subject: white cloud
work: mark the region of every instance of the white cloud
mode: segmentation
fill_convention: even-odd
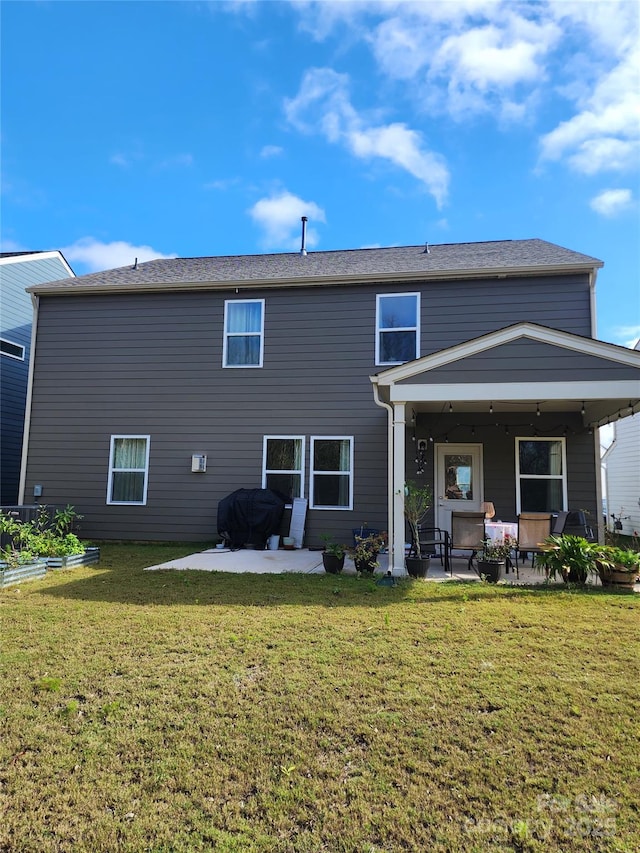
[[[181,154],[173,155],[165,159],[158,164],[158,168],[162,169],[166,169],[190,167],[194,164],[194,159],[192,154],[188,153],[183,153]]]
[[[632,193],[630,189],[607,189],[590,200],[590,207],[598,213],[607,217],[612,217],[628,208],[632,205]]]
[[[84,237],[61,250],[66,259],[73,265],[74,262],[80,263],[87,267],[87,272],[94,272],[133,264],[136,258],[141,262],[161,258],[176,258],[175,254],[166,255],[146,245],[135,245],[122,241],[115,241],[108,243],[101,242],[91,237]]]
[[[268,159],[273,157],[277,157],[283,154],[284,150],[282,147],[274,145],[264,145],[260,152],[260,157],[264,159]]]
[[[640,150],[640,99],[638,95],[638,81],[640,77],[640,50],[635,50],[608,73],[602,76],[586,101],[582,110],[541,138],[541,153],[543,159],[558,160],[566,156],[571,166],[582,173],[591,174],[606,170],[622,171],[637,164]]]
[[[304,200],[284,189],[256,202],[248,212],[252,219],[263,230],[263,238],[262,243],[265,248],[285,248],[293,250],[300,247],[301,223],[301,217],[306,216],[313,221],[325,222],[325,211],[313,202]],[[317,245],[319,237],[313,226],[309,225],[306,232],[306,241],[308,248]]]
[[[541,138],[541,161],[562,161],[580,173],[591,175],[607,170],[619,172],[635,168],[640,158],[640,6],[631,0],[540,0],[536,3],[513,0],[457,0],[453,2],[403,2],[399,0],[364,2],[298,2],[292,7],[299,10],[302,26],[320,40],[337,31],[343,42],[359,39],[370,48],[381,81],[395,83],[397,98],[411,101],[428,116],[444,113],[464,122],[484,113],[503,123],[533,123],[543,106],[553,105],[544,114],[562,116]],[[333,110],[325,119],[327,138],[332,118],[335,137],[337,111]]]
[[[632,326],[623,326],[615,327],[612,332],[613,342],[632,349],[637,348],[640,343],[640,325],[634,325]]]
[[[331,143],[341,143],[356,157],[366,160],[378,158],[388,161],[406,171],[424,184],[440,207],[446,199],[449,180],[449,173],[443,157],[427,148],[421,134],[402,123],[393,123],[382,125],[369,122],[354,109],[349,99],[347,75],[340,74],[328,68],[314,68],[305,73],[297,95],[285,101],[285,111],[290,122],[301,131],[322,133]]]

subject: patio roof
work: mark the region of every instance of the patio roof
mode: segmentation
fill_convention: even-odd
[[[640,352],[593,339],[530,323],[520,323],[388,369],[370,378],[382,402],[411,404],[415,412],[440,413],[448,403],[466,412],[509,411],[515,401],[520,412],[534,412],[543,407],[548,411],[573,411],[582,413],[584,426],[600,426],[615,418],[626,417],[640,410]],[[523,341],[527,344],[526,358],[516,359],[522,349]]]

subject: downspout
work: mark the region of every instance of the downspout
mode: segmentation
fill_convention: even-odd
[[[35,363],[35,358],[39,304],[39,297],[34,294],[31,296],[33,307],[33,313],[30,348],[27,390],[25,404],[25,409],[21,462],[21,466],[18,495],[18,503],[23,505],[25,488],[31,413],[33,382]]]
[[[592,339],[597,339],[596,308],[596,302],[595,289],[596,285],[597,271],[594,268],[589,275],[590,303],[591,335]]]
[[[391,571],[395,563],[394,556],[394,532],[393,509],[393,485],[394,481],[393,456],[393,407],[380,399],[377,377],[371,377],[374,393],[374,402],[379,406],[386,409],[388,417],[387,440],[388,480],[387,499],[388,507],[387,511],[388,515],[387,525],[388,539],[388,566]]]

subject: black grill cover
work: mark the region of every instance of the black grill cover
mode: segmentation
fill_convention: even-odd
[[[232,549],[239,549],[246,545],[251,545],[258,548],[264,548],[268,537],[279,532],[280,526],[285,505],[284,497],[269,489],[239,489],[220,501],[218,505],[217,520],[218,532]]]

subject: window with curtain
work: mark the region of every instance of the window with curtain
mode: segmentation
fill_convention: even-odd
[[[311,463],[310,508],[321,509],[352,509],[353,493],[353,437],[311,437]]]
[[[419,293],[377,295],[376,326],[376,364],[392,364],[403,363],[419,357]]]
[[[516,459],[517,473],[517,512],[545,512],[566,510],[567,485],[566,480],[565,440],[560,438],[518,438]]]
[[[223,367],[261,367],[263,362],[264,300],[226,300],[225,305],[223,363]]]
[[[298,436],[265,436],[263,448],[263,464],[262,487],[271,489],[282,494],[288,499],[288,503],[292,503],[294,498],[303,497],[304,485],[304,437]]]
[[[107,504],[146,504],[147,492],[149,450],[150,440],[149,436],[112,436],[111,441]]]

